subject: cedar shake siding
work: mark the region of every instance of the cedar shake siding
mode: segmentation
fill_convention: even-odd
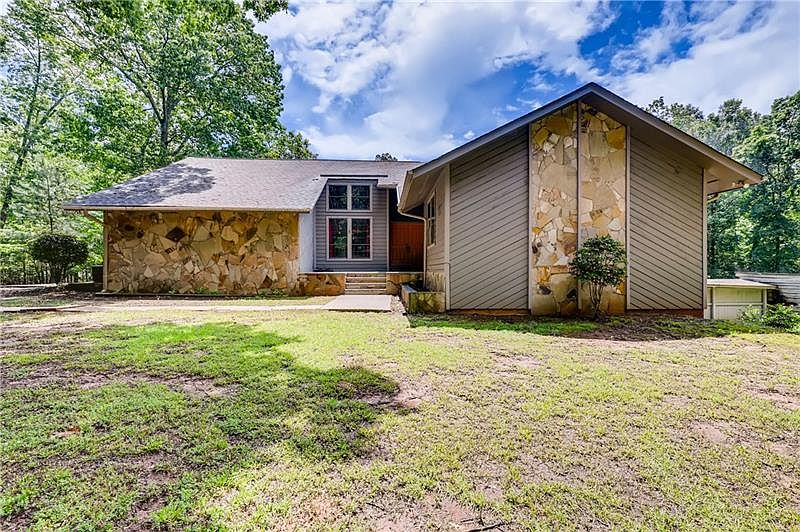
[[[454,309],[526,309],[528,305],[528,201],[529,175],[527,126],[459,158],[450,165],[451,188],[450,193],[450,307]]]
[[[665,309],[702,309],[703,305],[703,172],[700,167],[671,150],[647,144],[634,136],[631,140],[630,175],[629,308],[638,310]]]
[[[377,180],[366,180],[328,179],[327,184],[320,195],[314,208],[315,224],[315,271],[370,272],[385,272],[388,268],[388,189],[377,188]],[[350,260],[344,259],[328,260],[328,218],[371,218],[371,259]],[[364,185],[369,184],[371,188],[371,209],[367,211],[332,211],[328,209],[328,188],[329,184],[356,185]]]

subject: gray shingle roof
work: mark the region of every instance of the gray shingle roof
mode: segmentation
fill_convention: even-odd
[[[402,161],[293,160],[201,158],[191,157],[107,189],[65,203],[63,208],[73,210],[104,210],[153,208],[159,210],[177,209],[218,210],[258,210],[307,212],[311,210],[329,178],[376,179],[380,188],[400,188],[407,171],[422,164],[418,162]]]

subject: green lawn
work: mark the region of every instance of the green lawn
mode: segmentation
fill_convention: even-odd
[[[94,297],[90,294],[83,294],[65,293],[4,297],[0,298],[0,307],[52,307],[68,305],[85,305],[94,304],[108,306],[117,306],[124,308],[129,305],[142,306],[171,306],[175,307],[203,305],[216,306],[299,306],[314,305],[321,306],[333,300],[336,296],[297,296],[293,297],[283,296],[277,297],[267,296],[232,298],[206,296],[200,297],[165,297],[161,298],[149,297],[145,298],[125,297]]]
[[[800,337],[730,325],[660,319],[616,319],[603,324],[521,319],[499,320],[321,312],[193,313],[179,310],[0,316],[0,529],[192,528],[201,529],[418,529],[623,528],[789,529],[800,527]]]
[[[76,303],[70,298],[59,298],[32,296],[17,296],[15,297],[0,298],[0,307],[54,307]]]

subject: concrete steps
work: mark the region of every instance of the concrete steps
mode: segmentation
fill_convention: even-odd
[[[345,295],[381,295],[386,293],[386,274],[377,272],[364,272],[362,273],[347,273],[345,281]]]

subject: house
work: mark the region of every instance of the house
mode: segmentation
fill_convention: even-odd
[[[386,272],[420,272],[423,267],[423,220],[402,215],[397,210],[398,192],[407,171],[421,163],[417,162],[319,160],[252,160],[208,158],[188,158],[102,191],[66,203],[65,209],[103,212],[105,257],[104,291],[120,293],[207,293],[240,294],[275,293],[336,295],[344,292],[349,276],[353,292],[385,292]],[[393,287],[416,276],[404,273],[388,277]]]
[[[624,243],[628,254],[628,278],[605,296],[606,311],[645,310],[679,310],[702,315],[706,302],[705,221],[707,196],[759,182],[760,175],[592,82],[429,162],[228,160],[191,158],[65,205],[66,209],[104,212],[106,255],[105,290],[127,292],[157,291],[251,293],[266,289],[297,293],[340,293],[346,290],[395,290],[398,283],[420,277],[427,290],[441,292],[447,310],[529,311],[535,314],[570,315],[588,306],[580,288],[567,271],[570,258],[586,238],[607,234]]]

